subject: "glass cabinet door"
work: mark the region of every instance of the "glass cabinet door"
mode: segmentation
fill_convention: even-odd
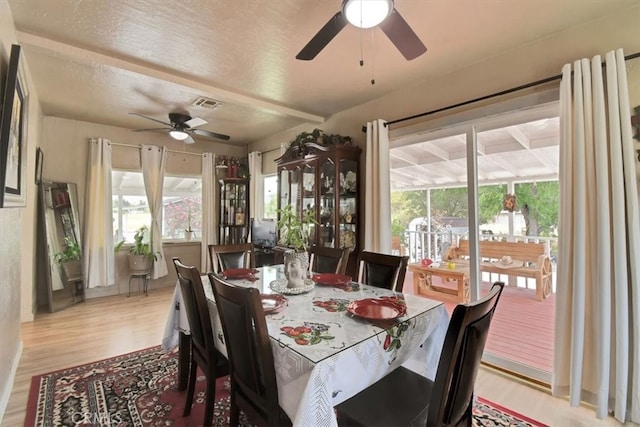
[[[278,193],[280,197],[278,208],[281,209],[285,207],[286,205],[291,203],[291,197],[289,185],[289,179],[290,171],[286,169],[282,169],[280,172],[278,181],[279,189]]]
[[[320,167],[319,188],[319,228],[318,245],[325,247],[335,247],[335,199],[336,195],[334,190],[335,170],[336,172],[335,164],[331,159],[327,159]]]
[[[314,164],[308,163],[303,166],[302,173],[302,183],[303,187],[302,189],[301,210],[299,211],[303,215],[311,214],[313,218],[317,218],[316,211],[316,197],[315,193],[316,187],[316,169]],[[315,224],[309,224],[309,236],[310,234],[309,244],[313,246],[316,242],[316,235]]]
[[[248,217],[249,213],[248,198],[248,180],[236,178],[226,178],[219,181],[220,185],[219,214],[219,232],[218,239],[220,244],[234,244],[246,242],[248,231]]]
[[[338,187],[340,192],[339,195],[339,231],[340,247],[355,248],[358,237],[356,231],[357,218],[359,214],[358,209],[357,197],[358,189],[358,169],[356,160],[342,159],[339,162],[339,177],[340,183]]]

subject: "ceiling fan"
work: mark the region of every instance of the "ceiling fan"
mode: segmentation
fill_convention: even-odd
[[[343,0],[341,10],[336,13],[318,32],[295,57],[300,60],[311,60],[349,23],[360,28],[371,28],[378,25],[390,40],[407,60],[411,60],[425,53],[427,49],[415,33],[394,6],[394,0]]]
[[[179,113],[168,113],[170,123],[165,122],[160,120],[137,113],[130,113],[134,115],[163,124],[168,127],[158,128],[134,129],[133,132],[152,131],[167,131],[172,138],[190,144],[195,142],[191,135],[197,135],[220,139],[225,141],[230,139],[230,136],[196,128],[208,122],[201,118],[193,118],[187,114]]]

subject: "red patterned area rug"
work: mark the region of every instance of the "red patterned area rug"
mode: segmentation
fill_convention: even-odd
[[[165,353],[158,346],[112,358],[33,377],[29,396],[25,426],[80,426],[84,425],[103,426],[200,426],[204,418],[205,384],[203,375],[196,386],[195,403],[189,417],[182,417],[186,392],[176,390],[177,366],[177,354]],[[545,425],[478,397],[474,410],[474,426],[541,426]],[[214,426],[227,426],[229,409],[229,385],[228,376],[217,380],[216,404],[214,418]],[[243,414],[240,421],[243,427],[252,426]]]

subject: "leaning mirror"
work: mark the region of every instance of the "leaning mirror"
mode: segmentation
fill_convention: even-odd
[[[81,240],[79,228],[77,194],[76,184],[42,181],[40,185],[38,244],[39,257],[38,278],[38,306],[47,306],[49,311],[53,312],[84,300],[82,266],[81,262],[82,256]]]

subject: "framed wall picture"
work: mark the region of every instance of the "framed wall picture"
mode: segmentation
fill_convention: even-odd
[[[2,104],[0,127],[0,207],[18,207],[26,205],[26,182],[25,178],[26,164],[26,93],[25,89],[26,81],[21,71],[20,60],[20,45],[12,45]]]

